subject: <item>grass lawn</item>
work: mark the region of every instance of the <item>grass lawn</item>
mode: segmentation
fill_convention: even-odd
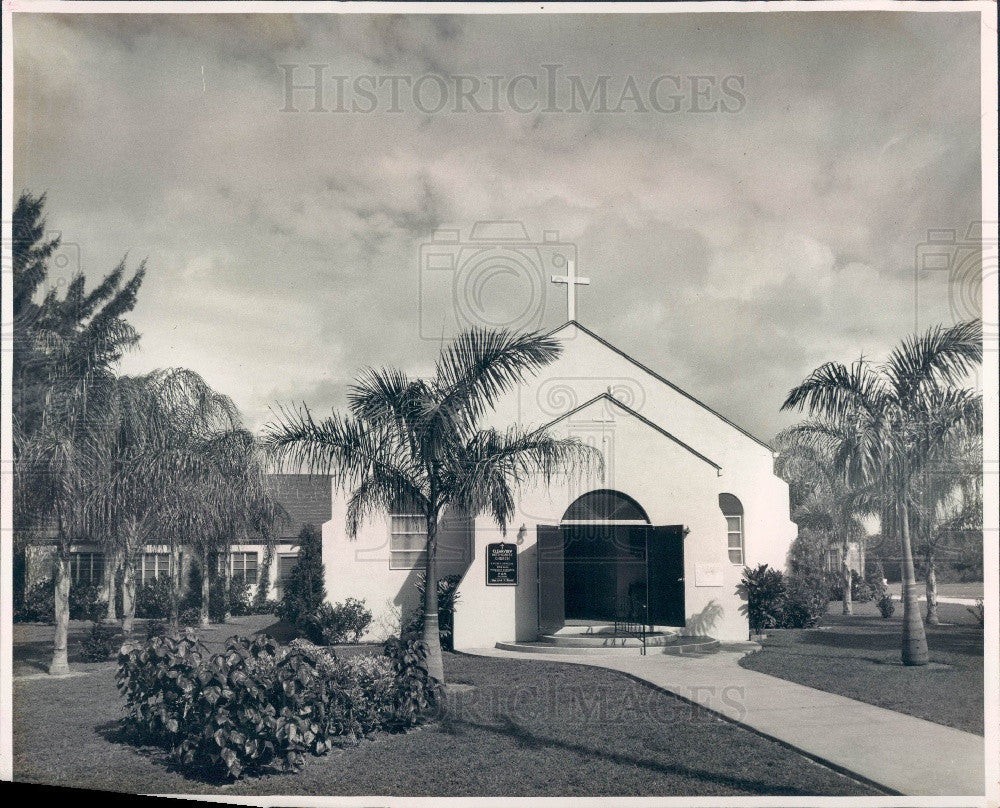
[[[899,604],[893,617],[883,621],[873,603],[854,604],[854,616],[840,615],[841,602],[831,602],[830,610],[820,629],[775,631],[762,641],[763,650],[740,660],[746,668],[970,732],[983,734],[983,631],[962,605],[939,603],[939,616],[943,625],[926,627],[931,663],[941,663],[923,667],[905,667],[900,663],[902,608]]]
[[[15,623],[13,627],[13,677],[46,673],[52,657],[54,630],[53,625],[32,623]],[[252,615],[233,618],[230,623],[212,625],[206,630],[198,630],[203,640],[213,651],[222,650],[227,639],[235,634],[252,634],[264,630],[283,643],[294,637],[294,629],[278,621],[274,615]],[[69,660],[72,670],[93,670],[101,666],[114,668],[114,663],[85,663],[79,656],[80,645],[91,629],[92,622],[74,620],[70,622],[68,644]],[[139,638],[145,638],[146,620],[136,619],[135,632]]]
[[[125,741],[120,728],[121,703],[113,682],[114,663],[72,666],[88,674],[54,681],[43,677],[14,681],[13,703],[15,780],[99,789],[157,793],[460,796],[661,795],[872,795],[871,789],[807,759],[782,746],[715,717],[672,696],[614,672],[585,666],[446,654],[446,671],[451,682],[473,686],[450,694],[441,720],[403,735],[382,735],[322,758],[310,758],[298,774],[270,774],[228,785],[191,778],[174,767],[159,748],[136,748]],[[229,635],[232,626],[215,633]]]
[[[956,582],[946,583],[938,583],[938,597],[949,597],[967,599],[983,598],[984,594],[984,582]],[[889,589],[893,595],[897,597],[901,596],[901,583],[889,583]],[[920,581],[919,597],[925,598],[925,586]]]

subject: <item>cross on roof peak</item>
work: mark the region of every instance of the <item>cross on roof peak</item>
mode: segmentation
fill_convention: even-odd
[[[571,321],[576,320],[576,286],[581,285],[590,285],[590,278],[577,277],[575,264],[575,260],[567,260],[567,275],[552,275],[552,282],[566,284],[567,290],[567,319]]]

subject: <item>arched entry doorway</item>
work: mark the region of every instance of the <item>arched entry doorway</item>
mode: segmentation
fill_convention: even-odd
[[[615,621],[625,619],[650,625],[677,626],[684,625],[683,526],[653,526],[641,505],[629,496],[617,491],[602,489],[583,494],[568,507],[558,526],[538,526],[538,568],[539,628],[548,630],[560,627],[568,621]]]
[[[635,500],[619,492],[605,489],[584,494],[570,505],[560,522],[564,553],[564,599],[566,620],[613,621],[624,616],[635,622],[645,622],[647,591],[646,535],[650,522],[644,510]]]

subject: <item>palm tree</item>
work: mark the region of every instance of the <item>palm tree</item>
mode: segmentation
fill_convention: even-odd
[[[120,559],[123,567],[123,630],[132,631],[135,608],[135,565],[142,548],[152,541],[165,541],[170,546],[172,591],[171,622],[177,624],[180,583],[179,555],[182,545],[203,546],[207,540],[216,550],[232,524],[251,524],[266,530],[266,514],[274,507],[263,488],[263,465],[253,437],[239,426],[237,410],[229,398],[215,392],[197,373],[184,369],[170,369],[116,380],[110,413],[101,441],[101,473],[87,504],[92,520],[101,527],[106,557]]]
[[[16,205],[13,226],[13,288],[15,343],[13,430],[15,485],[15,525],[20,529],[34,529],[54,534],[56,549],[54,584],[56,623],[51,673],[66,673],[70,580],[70,550],[73,542],[92,536],[89,514],[84,505],[98,467],[98,434],[109,404],[115,363],[138,342],[138,335],[123,317],[133,308],[146,270],[143,264],[127,280],[124,260],[88,293],[83,274],[75,275],[61,294],[57,286],[41,293],[48,274],[48,262],[58,245],[58,240],[44,240],[43,198],[23,194]]]
[[[793,426],[779,434],[777,441],[781,450],[776,465],[779,475],[791,483],[796,490],[793,519],[801,526],[819,531],[839,543],[841,559],[840,571],[843,615],[852,615],[852,572],[849,561],[850,544],[862,541],[865,536],[858,502],[859,482],[847,478],[826,449],[815,445],[811,426],[803,431],[800,426]]]
[[[202,579],[200,622],[203,627],[208,625],[211,590],[210,559],[220,555],[226,562],[233,539],[252,535],[263,540],[269,553],[273,544],[273,525],[287,516],[267,488],[265,469],[258,443],[250,432],[242,428],[234,428],[216,434],[203,441],[196,451],[196,462],[186,481],[189,503],[188,543],[196,549],[200,557],[203,574]],[[224,563],[223,567],[228,574],[228,565]]]
[[[936,326],[921,335],[909,337],[894,349],[885,363],[875,366],[861,357],[849,367],[833,361],[819,367],[789,393],[781,409],[807,410],[814,419],[798,426],[799,439],[827,452],[837,468],[850,478],[867,482],[875,499],[891,500],[901,543],[904,612],[902,659],[905,665],[922,665],[928,662],[926,636],[919,612],[911,540],[911,500],[914,480],[929,464],[947,450],[947,436],[955,430],[963,428],[975,417],[975,392],[956,386],[982,359],[982,325],[977,319],[947,327]]]
[[[948,449],[932,459],[914,481],[914,519],[919,551],[924,563],[925,575],[926,609],[925,623],[939,624],[937,609],[937,562],[941,556],[953,555],[966,541],[969,534],[982,534],[982,462],[983,452],[981,396],[976,396],[970,403],[971,412],[967,423],[947,434]]]
[[[599,453],[577,440],[554,437],[543,431],[529,432],[513,426],[502,431],[480,427],[480,421],[499,397],[521,383],[527,375],[553,361],[560,354],[560,345],[552,336],[475,329],[464,333],[440,352],[432,379],[413,379],[397,369],[367,369],[349,390],[349,412],[316,421],[306,406],[294,412],[282,410],[276,422],[267,426],[265,442],[278,461],[333,475],[338,486],[348,493],[347,534],[353,538],[363,521],[376,512],[388,512],[402,499],[419,506],[426,523],[425,581],[437,582],[437,534],[440,521],[449,508],[473,518],[487,512],[503,532],[514,515],[516,489],[538,474],[548,483],[557,475],[604,467]],[[428,651],[428,674],[444,682],[443,664],[438,626],[438,587],[430,583],[424,587],[424,638]]]

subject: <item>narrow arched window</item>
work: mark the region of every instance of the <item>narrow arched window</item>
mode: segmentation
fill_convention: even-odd
[[[728,556],[731,563],[740,565],[744,564],[744,513],[742,504],[738,498],[728,493],[719,494],[719,505],[726,520],[727,526],[727,540]]]

